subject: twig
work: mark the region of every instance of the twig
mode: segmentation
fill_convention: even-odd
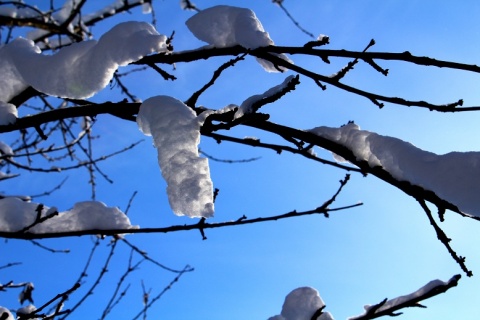
[[[228,164],[237,163],[243,163],[252,162],[261,159],[261,157],[257,157],[245,159],[236,160],[226,159],[220,159],[212,156],[203,151],[204,150],[199,149],[199,153],[203,155],[209,159],[217,162],[230,163]]]
[[[68,249],[59,250],[57,249],[53,249],[45,246],[41,244],[38,241],[32,240],[29,241],[36,246],[37,246],[43,249],[52,253],[70,253],[70,250]]]
[[[438,225],[433,218],[432,214],[430,210],[423,199],[417,199],[420,205],[425,212],[428,218],[430,223],[434,228],[437,235],[438,240],[440,240],[446,248],[454,260],[458,263],[461,268],[466,274],[469,277],[473,276],[472,271],[468,270],[465,264],[465,257],[459,256],[457,254],[451,247],[449,243],[451,240]]]

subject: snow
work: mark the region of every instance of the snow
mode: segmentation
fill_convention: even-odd
[[[33,8],[20,6],[21,7],[17,7],[12,4],[12,6],[0,6],[0,16],[4,16],[18,19],[35,18],[39,18],[40,14],[40,12],[39,11],[35,11]]]
[[[8,316],[3,320],[13,320],[15,319],[9,310],[5,308],[0,306],[0,318],[2,317],[4,313],[7,313]]]
[[[0,125],[7,125],[15,123],[17,118],[18,118],[18,112],[16,106],[12,104],[0,101]],[[0,83],[4,83],[3,82],[0,78]]]
[[[11,147],[2,141],[0,141],[0,153],[3,155],[8,155],[10,156],[14,154],[14,153]]]
[[[8,101],[26,87],[31,86],[45,94],[67,98],[80,99],[88,98],[104,88],[109,83],[118,67],[126,65],[154,52],[166,52],[166,36],[158,33],[152,25],[144,22],[125,22],[117,25],[101,37],[98,41],[93,40],[76,43],[61,49],[54,55],[42,55],[40,48],[31,41],[24,38],[18,38],[4,46],[0,50],[0,72],[3,76],[0,82],[0,101]]]
[[[141,106],[137,118],[138,127],[145,135],[152,136],[158,153],[159,166],[163,176],[167,183],[167,194],[171,208],[176,215],[185,215],[191,217],[210,217],[214,215],[213,192],[213,185],[211,180],[209,167],[207,159],[199,157],[198,148],[200,140],[200,128],[203,123],[204,116],[197,117],[194,111],[177,99],[167,96],[158,96],[147,99]]]
[[[238,45],[248,49],[252,49],[274,45],[273,41],[265,30],[253,11],[249,9],[223,5],[218,5],[201,11],[196,14],[187,20],[186,24],[189,29],[197,38],[218,48],[227,47]],[[257,59],[264,69],[269,72],[278,72],[279,70],[271,63],[262,59]],[[282,53],[277,56],[291,63],[291,60]]]
[[[461,212],[474,215],[480,218],[480,200],[478,196],[480,192],[480,152],[452,152],[441,155],[419,149],[412,144],[396,138],[382,135],[360,129],[356,124],[351,123],[339,128],[321,127],[313,128],[310,132],[340,144],[350,149],[354,154],[357,160],[366,160],[371,167],[380,166],[387,171],[396,179],[400,181],[407,181],[412,184],[434,192],[439,197],[458,207]]]
[[[39,234],[44,233],[67,232],[71,231],[92,230],[129,229],[137,227],[131,225],[129,218],[121,211],[115,207],[108,207],[103,203],[95,201],[77,202],[72,209],[58,214],[31,228],[28,232]],[[23,229],[33,224],[37,218],[38,203],[28,202],[12,197],[8,197],[0,200],[0,231],[5,232],[15,232]],[[41,217],[45,217],[54,211],[45,206],[41,210]]]
[[[325,306],[324,302],[316,289],[309,287],[301,287],[294,290],[287,295],[283,304],[281,314],[269,318],[269,320],[310,320],[317,310]],[[323,312],[321,316],[316,319],[320,320],[332,320],[334,319],[329,312]]]
[[[262,94],[255,95],[250,97],[243,102],[238,109],[235,114],[234,119],[238,119],[246,114],[256,111],[252,109],[252,105],[257,102],[269,97],[285,89],[288,84],[295,76],[291,75],[286,78],[281,84],[273,87],[266,91]]]
[[[386,301],[376,312],[381,312],[385,310],[390,309],[402,304],[413,300],[419,297],[423,296],[436,288],[443,288],[447,286],[451,286],[454,282],[456,284],[458,281],[458,276],[454,276],[446,282],[438,279],[431,281],[419,289],[412,293],[402,296],[397,297]],[[354,320],[361,317],[365,316],[372,307],[370,304],[364,307],[365,311],[364,314],[348,318],[348,320]]]
[[[31,304],[24,307],[20,308],[16,311],[17,317],[21,315],[25,315],[25,316],[30,314],[31,313],[36,311],[36,307],[33,305]],[[29,318],[35,320],[39,318]]]
[[[88,22],[89,21],[106,15],[110,15],[115,14],[115,12],[125,6],[125,1],[123,0],[115,0],[114,2],[96,11],[86,15],[82,17],[84,21]],[[131,1],[131,0],[127,2],[130,5],[137,3],[143,3],[142,6],[142,14],[146,14],[150,13],[152,8],[150,3],[144,3],[144,0]]]

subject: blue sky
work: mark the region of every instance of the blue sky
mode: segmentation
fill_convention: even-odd
[[[363,306],[412,292],[433,279],[446,280],[461,271],[437,238],[424,213],[414,200],[375,178],[353,174],[352,179],[335,204],[341,206],[364,201],[363,207],[334,213],[327,219],[317,216],[207,231],[205,242],[197,231],[155,235],[135,235],[127,238],[160,262],[178,270],[189,263],[196,271],[184,275],[150,311],[149,317],[172,319],[266,319],[280,312],[284,297],[299,286],[315,286],[336,320],[361,313]],[[373,37],[377,43],[370,51],[410,52],[442,59],[478,64],[480,28],[476,20],[480,12],[480,5],[475,1],[439,5],[437,1],[364,1],[360,2],[316,1],[301,2],[285,1],[285,5],[304,28],[315,34],[327,34],[331,40],[328,48],[362,50]],[[212,181],[221,191],[216,203],[215,222],[235,220],[244,214],[249,217],[266,216],[297,210],[308,210],[319,206],[335,192],[345,172],[294,156],[213,141],[203,136],[200,147],[209,154],[226,159],[262,158],[258,161],[238,164],[211,163]],[[324,92],[308,79],[301,78],[301,84],[296,91],[261,110],[270,114],[272,121],[302,129],[323,125],[339,126],[352,119],[364,129],[406,140],[423,149],[440,154],[451,151],[479,151],[478,117],[475,113],[441,114],[413,108],[389,105],[380,110],[369,101],[330,87]],[[138,148],[100,165],[115,182],[110,184],[99,178],[96,199],[124,209],[133,191],[139,191],[128,214],[133,223],[145,227],[192,223],[192,219],[176,217],[171,213],[151,140],[140,133],[135,123],[126,123],[109,116],[100,116],[94,128],[100,138],[96,142],[99,155],[138,140],[146,139]],[[386,79],[366,65],[359,64],[345,79],[346,83],[387,95],[445,103],[464,98],[466,105],[478,105],[478,75],[397,63],[378,62],[391,71]],[[76,239],[49,240],[41,243],[60,249],[71,248],[70,254],[50,254],[26,242],[8,240],[3,246],[0,264],[22,260],[22,265],[0,271],[0,282],[34,281],[36,306],[70,287],[78,276],[90,251],[92,241],[88,236]],[[453,240],[451,244],[458,254],[467,257],[467,264],[476,276],[469,278],[463,275],[459,287],[426,302],[428,309],[407,309],[402,319],[476,319],[478,312],[480,262],[477,247],[480,240],[477,222],[448,213],[443,228]],[[286,75],[265,73],[251,57],[224,74],[198,102],[209,108],[219,108],[231,103],[239,104],[248,97],[282,82]],[[151,71],[134,75],[127,81],[140,99],[165,93],[183,101],[210,79],[212,72],[229,58],[218,58],[164,69],[177,75],[178,81],[166,82]],[[128,295],[111,316],[129,320],[141,307],[141,279],[153,295],[161,291],[175,276],[144,261],[139,269],[126,281],[131,284]],[[280,9],[269,1],[242,1],[241,6],[252,8],[277,45],[302,45],[310,39],[296,28]],[[202,45],[184,26],[184,21],[194,13],[181,11],[177,1],[156,1],[155,6],[158,32],[166,34],[176,31],[174,45],[176,50],[194,49]],[[71,319],[98,318],[128,260],[129,250],[121,244],[101,287]],[[69,177],[64,187],[47,198],[36,199],[64,210],[89,197],[88,175],[81,171],[66,173]],[[39,193],[56,185],[65,175],[22,174],[27,180],[18,179],[4,184],[2,191],[12,194]],[[332,65],[326,65],[319,60],[293,56],[293,61],[329,75],[348,62],[332,59]],[[99,36],[114,23],[129,20],[150,20],[150,16],[135,10],[92,29]],[[257,136],[267,143],[281,140],[249,129],[239,128],[226,133],[238,137]],[[96,264],[78,295],[91,285],[109,249],[105,240]],[[0,293],[0,305],[11,308],[18,308],[14,290]],[[93,99],[99,101],[120,99],[116,91],[107,88]],[[196,1],[200,9],[219,3],[237,5],[238,1]],[[331,158],[325,151],[317,150],[318,154]]]

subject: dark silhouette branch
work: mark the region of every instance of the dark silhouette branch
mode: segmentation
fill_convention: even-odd
[[[183,231],[220,228],[235,226],[273,221],[303,216],[307,215],[322,214],[326,217],[331,212],[346,210],[363,205],[362,203],[357,203],[351,205],[334,208],[329,208],[319,207],[312,210],[304,211],[299,212],[295,210],[284,214],[267,217],[264,217],[248,219],[244,216],[234,221],[230,221],[217,223],[209,223],[205,222],[201,224],[197,223],[193,224],[176,225],[167,227],[150,228],[128,229],[102,230],[96,229],[47,233],[24,233],[8,232],[0,231],[0,237],[14,239],[35,239],[58,238],[75,236],[96,235],[111,236],[119,234],[162,233],[169,233]]]
[[[451,238],[450,240],[445,233],[438,225],[435,221],[430,210],[423,199],[417,199],[420,205],[426,214],[428,218],[430,223],[433,227],[436,233],[438,239],[446,248],[454,260],[458,263],[461,268],[466,274],[469,277],[473,276],[472,271],[468,269],[465,263],[465,257],[459,256],[457,254],[450,245]]]

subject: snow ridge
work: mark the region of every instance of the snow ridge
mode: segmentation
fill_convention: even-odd
[[[32,86],[37,90],[46,94],[63,98],[82,99],[89,98],[102,89],[109,83],[118,67],[126,65],[154,52],[162,52],[167,51],[166,36],[158,33],[152,25],[144,22],[125,22],[117,25],[101,37],[98,41],[93,40],[76,43],[61,49],[54,55],[42,55],[39,47],[30,40],[19,38],[0,48],[0,73],[3,77],[0,81],[0,101],[6,102],[28,86]]]
[[[458,207],[460,211],[480,217],[480,205],[478,196],[480,192],[480,152],[452,152],[442,155],[422,150],[409,143],[397,138],[381,135],[360,129],[358,125],[350,123],[340,128],[321,127],[313,128],[310,132],[338,143],[348,148],[353,152],[357,159],[367,161],[371,167],[380,166],[387,171],[396,179],[400,181],[407,181],[412,184],[434,192],[439,197]]]

